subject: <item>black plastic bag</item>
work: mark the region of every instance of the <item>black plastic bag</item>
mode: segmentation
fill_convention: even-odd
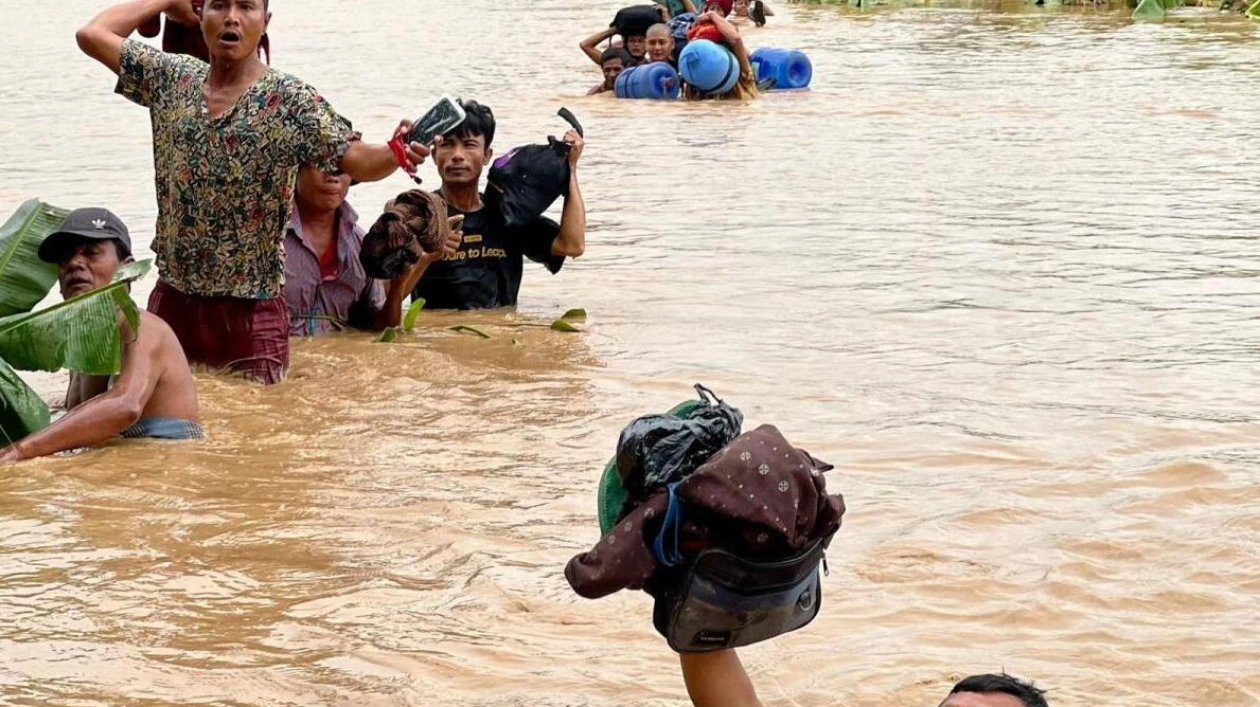
[[[567,195],[571,172],[568,160],[570,147],[568,143],[550,136],[546,145],[538,144],[515,148],[494,162],[489,173],[487,196],[490,205],[501,213],[505,225],[511,228],[527,225],[542,215],[559,197]],[[558,114],[568,122],[583,137],[585,132],[568,108],[561,108]]]
[[[624,8],[616,14],[610,26],[616,29],[618,33],[624,37],[637,36],[644,36],[652,25],[665,22],[659,5],[638,5]]]
[[[651,415],[638,418],[624,429],[619,439],[615,466],[630,498],[647,496],[683,479],[741,434],[743,416],[739,410],[726,404],[700,384],[696,389],[704,402],[684,418],[667,415]]]

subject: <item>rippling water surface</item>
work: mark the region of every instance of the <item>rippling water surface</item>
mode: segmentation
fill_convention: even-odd
[[[0,703],[19,705],[683,705],[675,660],[652,630],[644,595],[583,602],[563,582],[562,564],[597,539],[593,511],[596,474],[629,418],[672,406],[699,379],[838,468],[832,480],[852,509],[833,548],[823,616],[809,629],[743,652],[769,705],[935,705],[958,675],[1003,669],[1042,680],[1058,705],[1246,707],[1260,703],[1260,414],[1260,293],[1255,118],[1260,112],[1260,26],[1196,11],[1164,24],[1132,24],[1116,13],[1039,11],[1027,6],[850,13],[833,7],[781,6],[769,29],[748,31],[749,44],[805,48],[816,64],[815,89],[741,105],[671,105],[578,97],[600,78],[576,44],[607,21],[619,3],[273,0],[275,62],[317,86],[371,138],[445,93],[475,97],[495,107],[502,149],[563,129],[553,112],[567,104],[589,129],[581,176],[590,209],[589,254],[554,278],[530,269],[518,314],[424,314],[419,334],[393,346],[350,335],[297,344],[292,380],[269,390],[203,374],[199,379],[211,440],[199,446],[119,444],[77,457],[29,462],[0,474]],[[72,34],[103,2],[0,0],[9,28],[0,92],[0,206],[37,195],[63,206],[106,204],[124,216],[146,252],[155,216],[146,114],[110,93],[109,76],[77,53]],[[591,311],[588,333],[568,336],[529,326],[580,305]],[[408,184],[402,177],[356,188],[350,199],[365,216]],[[485,325],[488,341],[446,331],[457,322]],[[38,380],[51,399],[61,381]]]

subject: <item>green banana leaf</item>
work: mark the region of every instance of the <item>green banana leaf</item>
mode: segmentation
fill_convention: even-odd
[[[114,375],[121,368],[121,338],[117,316],[122,311],[134,331],[139,327],[139,313],[127,289],[129,283],[144,276],[151,267],[151,261],[146,260],[129,264],[119,269],[112,284],[83,294],[39,311],[0,318],[0,358],[16,369],[54,371],[64,368],[95,375]]]
[[[1260,20],[1260,0],[1258,0],[1249,7],[1245,14],[1249,19],[1256,20]]]
[[[50,410],[43,401],[18,375],[12,368],[0,360],[0,447],[9,445],[49,425],[51,420]]]
[[[1166,12],[1164,7],[1160,0],[1141,0],[1132,14],[1132,19],[1161,19],[1165,16]]]
[[[17,210],[0,228],[0,317],[28,312],[47,296],[57,278],[56,266],[40,261],[37,254],[39,246],[47,235],[57,229],[69,211],[32,199],[23,203]]]

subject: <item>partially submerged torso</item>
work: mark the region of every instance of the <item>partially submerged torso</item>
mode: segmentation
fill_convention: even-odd
[[[185,355],[174,333],[164,321],[149,312],[140,311],[142,336],[158,337],[153,358],[150,364],[156,381],[151,395],[142,412],[143,418],[174,418],[196,422],[200,422],[199,407],[194,380]],[[72,409],[105,392],[115,384],[118,377],[72,374],[67,397],[67,408]],[[131,339],[130,332],[123,328],[124,366],[128,366],[128,350],[139,342]]]

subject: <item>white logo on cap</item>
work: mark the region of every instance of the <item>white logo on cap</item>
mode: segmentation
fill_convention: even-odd
[[[96,219],[91,222],[95,228],[99,230],[104,228],[106,224],[106,221],[102,219]]]

